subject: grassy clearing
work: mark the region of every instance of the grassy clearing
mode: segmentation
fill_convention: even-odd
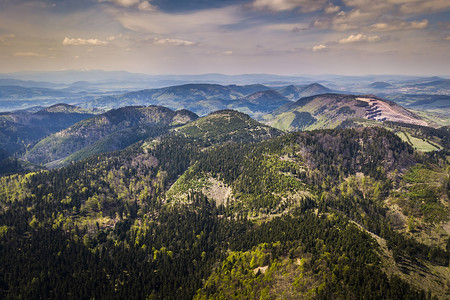
[[[401,132],[397,132],[397,134],[403,141],[408,143],[413,146],[416,150],[423,152],[428,152],[442,149],[436,145],[425,139],[418,138],[413,136],[409,133],[408,132],[400,131]]]

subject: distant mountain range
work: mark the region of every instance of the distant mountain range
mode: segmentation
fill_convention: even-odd
[[[190,84],[157,89],[144,90],[117,95],[102,97],[81,104],[83,107],[108,109],[131,105],[161,105],[166,106],[172,109],[179,109],[184,108],[192,111],[200,115],[204,115],[216,110],[227,109],[235,109],[249,114],[254,117],[259,117],[263,114],[268,113],[276,109],[282,105],[303,97],[331,92],[331,90],[317,83],[304,86],[296,86],[292,85],[279,88],[271,88],[262,84],[241,86],[235,85],[230,85],[226,86],[214,84]]]
[[[243,99],[253,93],[273,89],[292,102],[304,97],[327,93],[352,94],[374,94],[382,98],[395,99],[389,95],[410,95],[414,94],[433,95],[450,95],[449,79],[437,76],[429,77],[391,75],[351,76],[327,75],[283,76],[267,74],[249,74],[235,75],[213,74],[189,75],[153,75],[122,72],[110,72],[95,70],[66,70],[55,72],[27,72],[0,74],[0,111],[9,111],[28,108],[34,106],[48,106],[61,102],[88,107],[99,105],[106,109],[116,108],[131,105],[161,105],[176,109],[185,108],[193,111],[200,115],[204,115],[216,110],[225,109],[237,109],[249,114],[253,117],[258,117],[272,108],[261,109]],[[202,85],[229,87],[234,94],[229,94],[220,88],[215,91],[202,90]],[[191,104],[187,106],[179,100],[180,96],[197,100],[198,105]],[[195,97],[181,87],[195,86],[199,93]],[[165,95],[154,95],[153,90],[168,90]],[[419,110],[428,110],[427,106],[421,105]],[[229,100],[243,100],[234,102]],[[180,87],[177,92],[175,87]]]

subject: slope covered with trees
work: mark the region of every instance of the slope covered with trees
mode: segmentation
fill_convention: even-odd
[[[117,132],[127,129],[132,129],[139,134],[142,130],[154,133],[155,130],[147,129],[154,127],[163,127],[168,128],[171,126],[184,124],[196,119],[197,115],[187,110],[173,111],[167,108],[158,106],[151,106],[147,107],[126,107],[115,110],[111,110],[105,113],[82,121],[77,123],[72,126],[43,139],[27,152],[25,159],[36,164],[44,164],[64,158],[112,134],[116,137],[109,140],[120,139],[119,143],[109,145],[109,150],[115,150],[115,145],[123,145],[127,146],[139,139],[132,134],[121,137]]]
[[[175,131],[148,138],[119,151],[96,154],[62,168],[0,177],[0,296],[7,298],[102,298],[107,299],[140,298],[160,299],[261,298],[354,298],[429,299],[434,296],[444,299],[449,296],[448,273],[450,250],[448,235],[444,233],[439,239],[421,239],[422,233],[439,228],[449,220],[448,170],[447,149],[429,154],[420,154],[390,131],[380,128],[341,129],[284,134],[253,121],[245,115],[231,111],[221,111],[179,127]],[[220,203],[206,194],[202,181],[212,189],[217,184],[230,188],[229,198]],[[408,220],[397,218],[400,214],[413,217],[413,228],[409,228]],[[426,182],[432,182],[422,194],[420,188]]]

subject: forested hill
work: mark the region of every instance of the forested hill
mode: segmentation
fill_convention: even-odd
[[[179,135],[192,139],[198,139],[212,144],[223,143],[228,141],[248,143],[267,139],[282,135],[281,131],[258,122],[249,117],[247,114],[232,110],[220,110],[175,129],[175,132]]]
[[[174,111],[164,107],[158,106],[150,106],[148,107],[127,107],[111,110],[105,113],[79,122],[61,131],[51,135],[43,139],[27,152],[24,158],[32,163],[43,164],[62,159],[112,134],[114,135],[110,142],[119,141],[119,143],[106,144],[107,151],[115,150],[123,148],[123,145],[127,146],[141,139],[146,136],[150,136],[155,134],[154,130],[157,126],[160,130],[167,129],[173,125],[179,125],[187,123],[199,117],[192,112],[185,110]],[[124,134],[121,133],[125,130]]]
[[[44,137],[48,135],[66,128],[82,120],[92,117],[98,111],[85,109],[65,104],[57,104],[41,110],[34,112],[21,111],[0,113],[0,149],[3,149],[11,155],[16,153],[20,154],[24,152],[28,147],[32,146]]]
[[[442,228],[449,220],[449,180],[448,149],[430,154],[420,154],[394,134],[382,128],[341,129],[295,133],[248,142],[225,137],[227,132],[233,136],[245,127],[233,128],[233,123],[210,121],[218,115],[239,119],[242,125],[253,122],[242,115],[224,111],[190,123],[176,132],[145,140],[123,150],[95,155],[62,168],[0,178],[0,296],[7,298],[188,299],[235,298],[275,298],[283,295],[289,299],[307,298],[348,299],[374,298],[383,299],[429,299],[434,296],[444,299],[449,297],[449,236]],[[204,131],[219,132],[225,135],[216,141]],[[269,132],[264,126],[258,130]]]

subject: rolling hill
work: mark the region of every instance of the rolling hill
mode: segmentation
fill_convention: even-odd
[[[306,97],[312,96],[320,94],[323,94],[332,92],[333,91],[324,86],[318,83],[314,83],[309,85],[304,86],[300,86],[290,85],[277,90],[278,92],[287,98],[292,101],[295,101],[301,98]]]
[[[187,85],[173,86],[156,89],[150,89],[133,92],[117,95],[98,98],[82,105],[89,107],[95,107],[107,109],[133,105],[164,105],[170,108],[177,109],[184,108],[189,109],[188,105],[203,100],[233,100],[241,98],[253,93],[269,89],[268,87],[261,85],[238,86],[236,85],[224,86],[216,84],[185,84]]]
[[[391,84],[386,82],[374,82],[370,84],[369,83],[368,87],[374,89],[387,89],[395,87]]]
[[[264,140],[281,135],[283,133],[276,129],[260,123],[254,120],[247,115],[243,113],[232,110],[222,110],[210,114],[204,117],[198,119],[183,126],[179,127],[174,130],[177,134],[187,138],[200,140],[212,144],[228,142],[246,142],[246,143]]]
[[[140,139],[149,129],[152,134],[158,134],[159,131],[164,132],[163,128],[184,124],[196,119],[198,115],[186,110],[174,111],[164,107],[156,106],[151,106],[147,107],[127,107],[111,110],[105,113],[79,122],[63,130],[53,134],[42,140],[26,153],[24,158],[29,161],[36,164],[44,164],[63,159],[86,147],[90,146],[104,138],[108,138],[112,143],[103,143],[101,147],[97,147],[93,150],[85,151],[89,154],[121,149],[129,145],[138,139],[132,135],[136,134]],[[125,130],[135,128],[126,134],[120,131]],[[150,130],[154,127],[162,128],[160,130]],[[81,159],[84,155],[78,157]]]
[[[285,97],[268,87],[260,84],[239,86],[237,85],[230,85],[226,86],[215,84],[187,84],[185,85],[168,87],[164,88],[144,90],[117,95],[103,97],[81,104],[84,107],[96,107],[105,109],[116,108],[131,105],[161,105],[173,109],[187,109],[199,115],[205,115],[217,110],[228,109],[236,109],[254,116],[260,115],[289,102]]]
[[[98,111],[85,109],[65,104],[57,104],[47,108],[43,108],[35,112],[22,111],[6,113],[0,113],[0,148],[2,148],[10,154],[21,153],[44,137],[48,135],[68,127],[80,121],[93,116]]]

